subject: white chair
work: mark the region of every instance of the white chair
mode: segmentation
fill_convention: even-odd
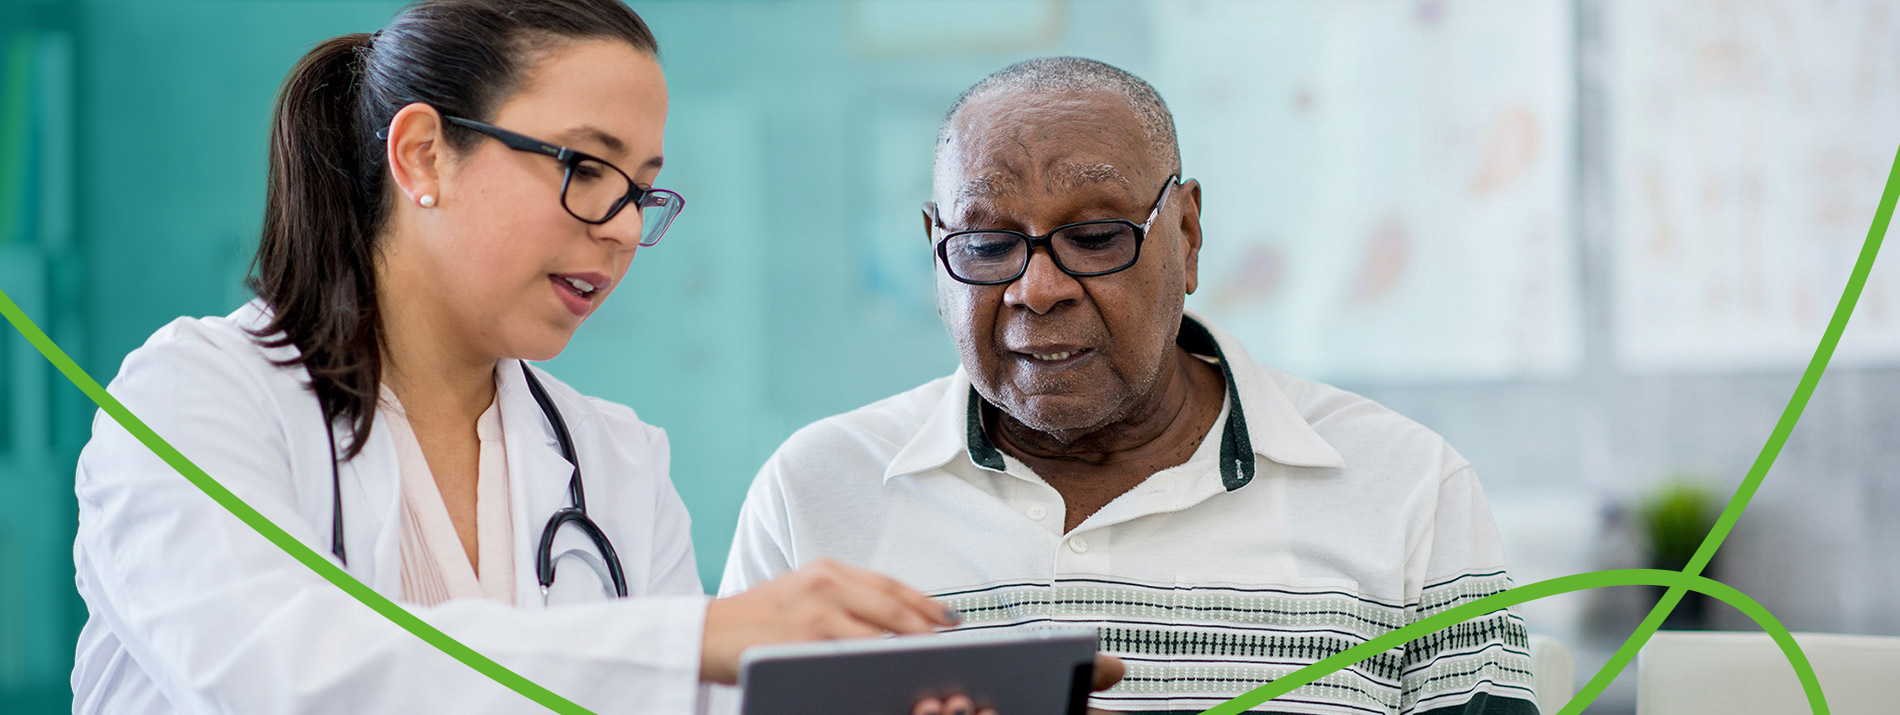
[[[1796,674],[1777,645],[1768,635],[1756,632],[1660,631],[1647,643],[1638,658],[1637,715],[1793,715],[1812,712]],[[1839,715],[1892,715],[1900,710],[1892,689],[1900,677],[1900,638],[1828,634],[1798,633],[1793,635],[1812,665],[1832,713]]]
[[[1554,715],[1565,705],[1574,694],[1575,662],[1569,650],[1557,638],[1533,633],[1529,638],[1529,648],[1532,664],[1533,682],[1540,711],[1547,715]]]

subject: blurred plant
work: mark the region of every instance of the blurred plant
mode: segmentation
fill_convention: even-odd
[[[1648,541],[1651,568],[1680,571],[1686,567],[1719,517],[1720,503],[1708,480],[1694,475],[1678,473],[1665,477],[1660,487],[1639,500],[1636,511]],[[1690,591],[1665,618],[1662,628],[1672,630],[1696,630],[1710,627],[1710,599],[1705,594]],[[1713,559],[1700,573],[1704,578],[1718,578]],[[1652,602],[1661,598],[1665,589],[1661,587],[1650,587]]]
[[[1667,478],[1662,486],[1639,502],[1638,511],[1648,539],[1652,565],[1658,569],[1680,570],[1686,567],[1712,528],[1720,513],[1717,497],[1706,481],[1691,475],[1677,474]]]

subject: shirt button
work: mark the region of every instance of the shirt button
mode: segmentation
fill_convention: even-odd
[[[1085,553],[1088,549],[1088,543],[1081,536],[1075,536],[1068,539],[1068,544],[1071,550],[1076,553]]]
[[[1046,509],[1040,505],[1033,505],[1026,508],[1026,513],[1029,518],[1033,520],[1042,520],[1046,515]]]

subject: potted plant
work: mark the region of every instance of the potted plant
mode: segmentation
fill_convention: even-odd
[[[1651,568],[1680,571],[1687,566],[1713,527],[1720,513],[1720,506],[1715,493],[1704,480],[1686,475],[1675,475],[1666,479],[1661,487],[1643,498],[1637,508],[1641,527],[1647,537],[1649,559]],[[1663,628],[1675,630],[1702,629],[1707,627],[1709,596],[1690,590],[1663,622]],[[1699,574],[1705,577],[1716,578],[1712,561]],[[1660,600],[1667,588],[1655,585],[1652,590],[1656,600]]]

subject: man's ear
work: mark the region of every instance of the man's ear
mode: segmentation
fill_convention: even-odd
[[[412,103],[397,111],[386,131],[386,161],[396,188],[405,195],[409,203],[420,203],[420,196],[433,196],[430,206],[440,205],[447,198],[442,195],[441,181],[447,158],[444,148],[443,123],[440,115],[432,106],[422,103]]]
[[[1198,286],[1198,253],[1202,244],[1202,232],[1200,219],[1202,202],[1202,193],[1200,184],[1194,179],[1187,179],[1182,184],[1177,193],[1183,196],[1179,226],[1182,236],[1186,294],[1193,294]]]
[[[933,216],[935,207],[934,202],[927,201],[923,205],[922,213],[923,225],[923,232],[927,243],[934,245],[934,227],[935,223]]]

